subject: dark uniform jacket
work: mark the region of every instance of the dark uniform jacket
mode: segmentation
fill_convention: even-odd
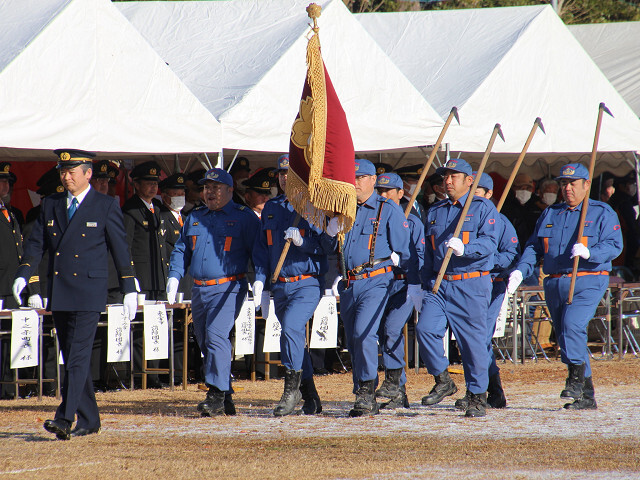
[[[169,260],[174,247],[180,237],[181,229],[182,228],[175,216],[167,206],[163,204],[161,207],[161,217],[164,221],[166,232],[165,239],[166,253],[164,258],[167,260],[167,269],[169,269]],[[193,284],[193,279],[187,272],[180,280],[179,288],[178,291],[183,292],[185,299],[191,299],[191,291]],[[181,213],[181,218],[185,224],[187,216]]]
[[[154,214],[149,210],[139,196],[135,195],[126,201],[122,208],[127,241],[134,266],[135,275],[139,282],[141,292],[162,292],[160,296],[165,292],[169,258],[166,252],[165,238],[167,231],[167,227],[160,213],[161,205],[157,200],[153,200]]]
[[[99,193],[91,188],[69,222],[67,214],[67,193],[58,193],[43,199],[39,217],[29,238],[25,243],[24,255],[16,276],[28,279],[36,269],[45,251],[49,251],[47,297],[49,298],[48,309],[54,311],[104,311],[106,306],[108,274],[108,259],[110,250],[119,273],[122,293],[134,292],[133,271],[125,239],[122,214],[115,199]]]
[[[12,298],[12,286],[15,274],[18,268],[23,251],[22,248],[22,240],[20,228],[16,218],[10,211],[11,222],[8,221],[3,214],[0,214],[0,296],[8,299]],[[10,305],[6,304],[4,308],[10,308]]]

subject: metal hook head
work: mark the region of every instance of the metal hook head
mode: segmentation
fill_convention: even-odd
[[[460,124],[459,116],[457,107],[455,106],[453,107],[452,108],[450,114],[453,114],[455,119],[456,119],[457,123]]]
[[[494,128],[495,129],[497,129],[497,132],[500,137],[503,141],[504,143],[505,139],[503,133],[501,129],[501,125],[500,124],[496,124]]]
[[[603,110],[605,112],[611,116],[614,117],[614,116],[605,104],[604,102],[603,102],[599,104],[599,109]]]
[[[534,123],[536,123],[542,132],[546,135],[546,132],[544,126],[540,117],[537,117]]]

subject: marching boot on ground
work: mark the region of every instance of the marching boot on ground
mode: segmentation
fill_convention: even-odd
[[[595,399],[593,382],[592,381],[592,377],[585,378],[582,396],[574,401],[575,402],[565,404],[564,407],[566,409],[573,410],[577,410],[588,409],[593,410],[597,409],[597,403]]]
[[[197,408],[203,417],[206,417],[225,414],[225,393],[214,386],[209,386],[209,390],[204,401],[199,403]]]
[[[489,407],[494,408],[506,408],[506,397],[505,397],[501,382],[500,374],[497,373],[489,377],[489,384],[487,392],[487,403]]]
[[[485,392],[480,394],[476,394],[470,393],[468,404],[465,414],[466,417],[483,417],[486,415],[487,397],[487,393]]]
[[[464,397],[460,398],[456,400],[454,405],[456,409],[464,411],[468,410],[467,409],[469,404],[469,400],[471,396],[472,395],[468,389],[467,389],[465,393]]]
[[[274,409],[274,416],[284,416],[293,413],[297,405],[302,399],[302,395],[300,390],[302,370],[287,369],[285,373],[285,377],[284,390],[281,399]]]
[[[322,408],[320,399],[314,383],[313,377],[309,377],[301,380],[300,387],[300,391],[304,403],[302,409],[302,414],[309,415],[317,414],[322,412]]]
[[[455,394],[458,390],[453,379],[452,380],[449,373],[446,369],[441,373],[434,376],[435,384],[434,386],[428,395],[422,398],[422,404],[426,406],[434,405],[442,401],[447,396]]]
[[[568,364],[568,376],[566,380],[565,389],[561,391],[560,397],[566,399],[568,398],[579,399],[582,395],[585,382],[585,364]]]
[[[230,416],[236,415],[236,410],[235,405],[233,401],[232,394],[228,392],[225,393],[224,404],[224,411],[225,415]]]
[[[385,379],[380,387],[375,393],[375,397],[381,397],[391,399],[395,399],[400,392],[400,381],[403,368],[397,369],[385,369]]]
[[[406,408],[410,408],[410,406],[406,392],[406,385],[402,385],[399,389],[397,395],[388,401],[381,404],[379,408],[389,409]]]
[[[375,394],[375,380],[370,380],[366,381],[359,381],[359,387],[356,393],[356,399],[353,407],[349,413],[349,417],[357,417],[365,415],[374,415],[379,413],[379,406],[376,401]]]

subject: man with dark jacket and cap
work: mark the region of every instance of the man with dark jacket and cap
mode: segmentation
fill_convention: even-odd
[[[270,199],[272,193],[271,189],[275,182],[275,177],[273,174],[274,169],[263,168],[258,170],[250,177],[241,183],[245,188],[244,198],[246,205],[260,218],[261,214],[266,202]]]
[[[240,156],[235,159],[228,171],[233,180],[233,196],[232,200],[239,205],[245,205],[246,203],[244,198],[245,188],[241,182],[249,177],[251,170],[249,161],[246,157]]]
[[[120,171],[108,160],[95,161],[93,167],[93,172],[90,184],[99,192],[106,195],[109,195],[109,183],[111,179],[115,179]]]
[[[404,210],[406,207],[417,186],[418,181],[423,169],[423,164],[415,164],[395,169],[395,173],[400,176],[403,182],[404,197],[400,200],[400,207]],[[418,195],[412,207],[412,212],[415,213],[424,223],[425,217],[424,209],[420,202],[422,196]]]

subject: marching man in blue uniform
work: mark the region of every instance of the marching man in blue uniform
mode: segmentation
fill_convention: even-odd
[[[205,382],[209,389],[204,401],[197,406],[203,416],[236,414],[231,395],[231,361],[232,349],[229,336],[248,290],[246,274],[256,235],[260,228],[259,219],[246,207],[232,202],[233,188],[233,179],[226,171],[213,167],[198,183],[204,186],[204,205],[193,210],[185,222],[171,255],[167,292],[168,302],[174,303],[180,280],[188,269],[193,277],[192,304],[194,331],[204,359]]]
[[[352,228],[345,236],[342,253],[346,267],[346,278],[338,277],[334,284],[340,296],[340,309],[352,362],[356,399],[349,415],[354,417],[379,413],[375,395],[375,389],[378,377],[378,331],[391,289],[394,276],[391,256],[394,251],[399,257],[399,264],[407,273],[409,280],[407,295],[417,302],[422,295],[417,273],[417,265],[411,263],[409,246],[410,240],[409,224],[399,206],[375,193],[376,169],[370,161],[363,159],[355,159],[355,185],[358,203],[355,221]],[[326,231],[329,236],[335,236],[338,231],[338,220],[336,216],[328,223]]]
[[[27,281],[36,270],[45,251],[49,252],[47,309],[51,310],[62,352],[65,373],[62,389],[62,401],[55,414],[55,419],[45,421],[44,428],[64,441],[71,437],[99,433],[101,425],[98,408],[95,398],[90,366],[91,353],[100,313],[106,309],[108,282],[108,258],[112,256],[119,276],[121,290],[124,295],[125,314],[131,319],[135,317],[137,303],[132,263],[129,255],[121,210],[115,199],[102,194],[90,187],[93,153],[78,150],[55,150],[59,158],[57,167],[66,192],[57,193],[43,199],[39,216],[31,234],[25,245],[24,254],[13,285],[14,296],[20,304],[19,296]],[[77,423],[74,429],[70,428],[77,414]]]
[[[265,203],[261,218],[261,231],[256,240],[253,253],[256,278],[253,288],[256,309],[260,307],[262,294],[266,294],[262,307],[264,317],[268,307],[268,292],[264,290],[265,284],[273,295],[276,314],[282,326],[280,339],[282,363],[286,369],[285,374],[284,392],[274,411],[275,416],[291,415],[299,401],[304,399],[303,414],[319,414],[322,409],[320,399],[314,384],[312,363],[306,345],[306,324],[313,314],[320,300],[324,285],[324,275],[327,270],[326,252],[323,243],[330,249],[328,242],[322,242],[324,235],[301,218],[296,228],[293,224],[297,215],[284,193]],[[281,189],[285,191],[290,156],[282,155],[278,160],[278,179]],[[270,280],[288,238],[292,243],[275,284],[270,284]]]
[[[379,332],[380,342],[385,370],[385,379],[380,387],[376,392],[376,397],[389,398],[388,402],[383,404],[385,408],[408,408],[409,404],[406,393],[406,380],[404,354],[404,340],[403,329],[414,308],[419,312],[422,305],[422,298],[417,296],[415,305],[411,298],[407,296],[408,280],[405,271],[397,266],[393,266],[394,278]],[[410,262],[417,266],[416,276],[412,279],[414,283],[419,282],[418,273],[423,264],[425,243],[424,234],[424,224],[414,210],[407,219],[410,231]],[[392,201],[399,205],[404,196],[403,180],[396,173],[384,173],[377,176],[376,189],[379,195]],[[397,254],[393,253],[394,265],[397,265]]]
[[[421,357],[436,381],[430,393],[422,399],[422,405],[435,405],[458,390],[447,369],[449,363],[444,351],[443,340],[448,325],[454,334],[461,352],[466,385],[469,393],[465,415],[471,417],[484,416],[488,383],[487,327],[486,322],[492,288],[489,272],[494,266],[494,254],[497,250],[498,236],[496,226],[497,212],[493,204],[485,198],[474,197],[464,221],[460,238],[452,237],[473,182],[472,167],[464,159],[452,159],[435,171],[442,176],[448,198],[433,205],[428,211],[425,232],[426,247],[422,278],[426,293],[416,331],[420,347]],[[437,295],[431,292],[448,248],[452,248],[453,253]]]
[[[506,408],[506,399],[500,377],[500,370],[496,363],[492,340],[506,291],[506,282],[519,257],[519,242],[514,227],[504,215],[500,214],[496,224],[498,232],[498,250],[494,255],[494,267],[491,271],[492,286],[491,297],[487,318],[487,346],[489,357],[489,382],[487,392],[487,405],[493,408]],[[488,174],[482,173],[475,195],[489,199],[493,196],[493,180]],[[468,390],[465,396],[454,403],[456,408],[466,411],[470,394]]]
[[[574,163],[563,166],[558,177],[564,202],[551,205],[541,215],[516,267],[509,277],[508,290],[509,294],[515,293],[523,278],[528,277],[539,260],[543,260],[543,272],[548,275],[544,281],[545,299],[551,315],[563,363],[568,364],[568,376],[561,398],[574,400],[563,407],[570,409],[597,409],[587,344],[587,327],[608,285],[611,262],[621,253],[623,245],[618,216],[606,203],[589,199],[582,239],[577,238],[579,219],[590,184],[589,171],[582,164]],[[580,257],[575,285],[575,293],[571,305],[567,303],[573,267],[574,257]]]

